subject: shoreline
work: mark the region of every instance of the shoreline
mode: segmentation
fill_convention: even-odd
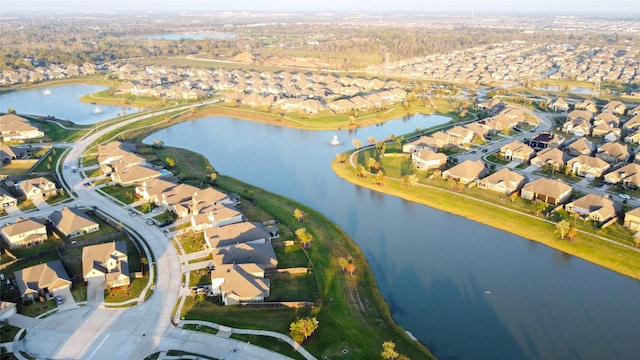
[[[403,186],[398,179],[388,178],[384,188],[375,184],[369,179],[364,179],[356,176],[356,171],[348,163],[340,164],[335,158],[331,165],[332,169],[337,176],[355,185],[388,195],[397,197],[466,218],[479,223],[505,231],[528,240],[538,242],[551,248],[579,258],[607,269],[640,281],[640,263],[639,250],[621,245],[613,245],[599,238],[596,234],[580,233],[574,243],[559,239],[555,233],[555,224],[545,219],[503,207],[497,204],[479,199],[460,193],[449,191],[423,184],[416,188],[408,188]],[[461,200],[465,206],[446,206]],[[499,217],[508,221],[495,221]],[[487,211],[487,206],[491,206],[491,210]],[[631,257],[633,261],[626,261]]]

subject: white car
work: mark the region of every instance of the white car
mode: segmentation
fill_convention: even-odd
[[[619,194],[619,197],[623,199],[629,200],[632,198],[629,195],[625,194]]]
[[[136,216],[136,212],[132,210],[131,212],[130,210],[128,214],[133,217]]]

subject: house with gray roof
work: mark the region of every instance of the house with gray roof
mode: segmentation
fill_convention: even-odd
[[[214,248],[232,245],[242,243],[270,243],[272,238],[271,234],[265,228],[261,223],[253,222],[241,222],[218,227],[212,227],[204,230],[204,236],[206,241],[210,248]]]
[[[43,177],[37,177],[39,178],[30,179],[22,181],[18,184],[20,188],[29,200],[42,199],[46,199],[53,196],[57,195],[57,191],[56,184],[48,179]]]
[[[276,270],[278,263],[272,244],[261,244],[255,243],[253,244],[241,243],[239,244],[216,248],[212,252],[213,258],[213,262],[215,265],[222,264],[249,264],[254,263],[264,266],[265,270]]]
[[[264,266],[253,263],[251,264],[222,264],[218,265],[211,271],[212,287],[212,293],[215,295],[221,295],[222,302],[226,305],[236,305],[244,303],[261,302],[270,295],[270,280],[264,278]]]

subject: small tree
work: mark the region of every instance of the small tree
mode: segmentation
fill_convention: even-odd
[[[533,209],[536,215],[538,215],[547,208],[548,204],[543,201],[539,199],[537,199],[533,204]]]
[[[300,222],[306,222],[308,216],[303,210],[296,208],[293,213],[294,217]]]
[[[307,232],[305,228],[300,228],[295,231],[295,234],[300,243],[303,248],[307,248],[311,246],[311,243],[313,239],[313,236]]]
[[[376,183],[380,186],[385,186],[386,178],[383,171],[381,170],[377,172],[376,177]]]
[[[356,150],[358,150],[362,147],[362,143],[361,141],[357,139],[353,139],[352,142],[353,145]]]
[[[346,154],[342,153],[336,156],[339,163],[345,163],[347,159],[347,158]]]
[[[577,234],[577,229],[575,227],[571,227],[571,228],[568,233],[567,236],[570,242],[574,242],[575,241],[575,237]]]
[[[567,220],[561,220],[556,226],[555,233],[562,239],[563,239],[568,235],[570,230],[571,230],[572,226]]]
[[[168,166],[172,168],[175,167],[176,163],[177,162],[173,159],[169,157],[166,157],[165,161]]]
[[[382,358],[386,360],[390,360],[397,359],[399,355],[399,354],[395,349],[396,344],[394,342],[390,341],[386,341],[382,344],[383,350],[381,353]]]
[[[217,180],[218,176],[219,175],[215,172],[212,172],[209,176],[210,182],[211,184],[215,184]]]
[[[349,260],[347,258],[343,257],[339,257],[338,260],[338,262],[343,272],[344,271],[345,271],[347,267],[348,263],[349,265]]]
[[[318,320],[314,317],[310,318],[303,318],[291,323],[290,326],[290,332],[291,336],[296,343],[301,343],[315,332],[315,331],[319,326]]]
[[[353,262],[349,262],[346,267],[346,271],[348,271],[349,272],[351,276],[353,276],[353,272],[356,270],[356,266]]]

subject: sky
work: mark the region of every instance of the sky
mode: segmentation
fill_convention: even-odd
[[[509,13],[521,15],[614,16],[621,16],[640,18],[640,0],[539,0],[535,1],[523,0],[318,0],[314,1],[294,0],[125,0],[2,0],[0,6],[0,16],[6,16],[18,12],[45,12],[43,13],[109,11],[135,13],[175,13],[186,12],[190,13],[221,12],[351,12],[355,11],[380,12],[419,12],[441,14],[453,13],[460,14],[505,14]]]

